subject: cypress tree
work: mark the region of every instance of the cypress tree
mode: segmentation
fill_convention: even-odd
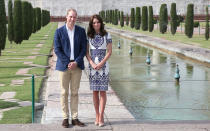
[[[185,34],[189,37],[187,38],[192,38],[193,34],[194,24],[194,5],[192,4],[188,4],[187,9],[187,13],[185,23]]]
[[[116,11],[112,10],[112,24],[116,23],[115,22],[115,12]]]
[[[45,26],[49,23],[50,19],[49,11],[45,10],[42,10],[42,19],[41,17],[42,22],[42,26]]]
[[[160,8],[159,21],[160,32],[163,34],[164,33],[167,31],[168,19],[167,5],[166,4],[162,4]]]
[[[29,9],[28,8],[29,12],[28,14],[29,24],[29,37],[30,37],[33,31],[33,22],[34,22],[33,18],[34,16],[33,12],[33,8],[31,4],[32,3],[28,3]]]
[[[148,26],[149,24],[149,32],[152,32],[154,28],[154,24],[153,11],[153,7],[151,6],[149,6],[149,17],[148,22],[149,20],[148,24],[149,22]]]
[[[46,18],[45,14],[45,10],[42,10],[41,17],[41,23],[42,27],[45,26],[45,22]]]
[[[6,18],[5,5],[4,0],[0,0],[0,57],[1,55],[1,50],[4,50],[5,49],[6,39],[7,32],[6,23]]]
[[[109,23],[112,23],[112,10],[108,11],[110,12],[109,15]]]
[[[103,20],[105,23],[106,19],[106,14],[104,10],[103,12]]]
[[[136,11],[135,20],[135,29],[138,30],[140,29],[140,25],[141,17],[140,7],[136,7]]]
[[[107,9],[106,11],[106,21],[104,22],[108,23],[109,14]]]
[[[128,27],[129,23],[129,17],[127,13],[126,18],[126,24]]]
[[[13,11],[14,15],[14,42],[17,44],[21,44],[21,43],[23,39],[23,28],[22,24],[23,26],[22,19],[22,12],[21,1],[19,0],[15,0],[14,3],[14,13]]]
[[[28,13],[29,14],[28,6],[28,2],[24,1],[22,1],[22,6],[21,4],[22,8],[22,36],[23,40],[28,40],[29,34],[29,30],[28,32],[29,27],[30,26],[28,26],[30,21],[29,20],[28,15],[29,17]]]
[[[176,3],[172,3],[171,6],[170,15],[171,13],[170,25],[171,23],[171,33],[174,35],[176,32],[178,23],[177,25],[177,18],[176,7]]]
[[[44,26],[48,24],[50,21],[50,15],[49,11],[45,10],[45,18],[46,16],[45,21],[45,25]]]
[[[208,6],[206,6],[206,22],[205,35],[205,39],[208,40],[209,38],[209,23],[208,10]]]
[[[131,8],[130,22],[130,27],[133,28],[134,28],[135,16],[135,12],[134,8]]]
[[[115,9],[115,17],[114,21],[115,25],[118,25],[118,11],[119,10]]]
[[[33,8],[33,27],[32,32],[35,33],[37,31],[36,26],[37,25],[36,22],[36,17],[37,19],[36,12],[36,8]]]
[[[109,24],[110,22],[110,10],[107,10],[108,14],[107,18],[108,17],[107,19]]]
[[[142,30],[144,31],[148,30],[148,13],[147,6],[143,6],[142,9]]]
[[[122,12],[118,11],[118,22],[120,22],[120,19],[121,13]]]
[[[27,15],[27,38],[26,39],[28,40],[31,34],[31,25],[32,21],[31,23],[32,19],[33,21],[30,8],[30,3],[28,2],[27,1],[26,6],[28,8],[26,8],[28,12]]]
[[[8,39],[12,45],[12,41],[14,40],[14,31],[13,16],[13,5],[12,0],[9,0],[8,5]]]
[[[36,9],[36,29],[37,31],[41,29],[41,10],[38,6]]]
[[[48,22],[47,23],[51,22],[50,21],[50,11],[48,11],[47,15],[48,13]]]
[[[121,12],[120,19],[120,24],[122,28],[124,25],[124,15],[122,10]]]

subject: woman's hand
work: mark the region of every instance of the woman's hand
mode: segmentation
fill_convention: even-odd
[[[100,62],[98,65],[97,63],[96,70],[99,70],[103,67],[104,63]]]
[[[97,66],[94,62],[92,62],[89,64],[93,67],[92,68],[96,70]]]

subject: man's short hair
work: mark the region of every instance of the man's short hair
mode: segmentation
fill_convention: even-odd
[[[76,13],[77,16],[77,11],[75,9],[71,8],[69,10],[68,8],[67,15],[70,14],[68,13],[72,11]]]

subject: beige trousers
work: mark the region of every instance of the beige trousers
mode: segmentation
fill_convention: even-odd
[[[61,92],[61,104],[63,117],[64,119],[68,119],[69,117],[69,107],[68,103],[69,89],[69,85],[70,87],[70,93],[71,95],[70,100],[71,118],[74,119],[78,119],[78,91],[80,86],[80,82],[82,73],[82,70],[80,68],[76,67],[75,69],[71,70],[69,70],[69,69],[63,72],[61,71],[59,71],[60,82]]]

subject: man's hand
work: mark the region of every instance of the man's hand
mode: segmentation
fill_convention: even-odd
[[[76,68],[77,66],[77,62],[70,62],[68,65],[68,69],[70,69],[71,70]]]

